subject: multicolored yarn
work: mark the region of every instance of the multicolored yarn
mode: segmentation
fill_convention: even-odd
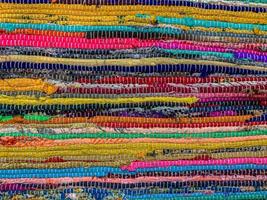
[[[267,200],[267,0],[59,0],[2,0],[0,4],[0,185],[0,199],[22,200],[26,199],[39,200],[127,200],[136,199],[239,200]]]

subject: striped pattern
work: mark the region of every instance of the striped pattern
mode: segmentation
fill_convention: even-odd
[[[76,200],[187,199],[219,200],[228,199],[236,200],[267,199],[267,0],[187,0],[8,0],[2,0],[0,4],[0,180],[0,199]]]

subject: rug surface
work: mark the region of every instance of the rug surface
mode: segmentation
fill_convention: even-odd
[[[171,200],[175,199],[198,200],[267,200],[267,0],[76,0],[0,0],[0,200],[131,200],[148,199]]]

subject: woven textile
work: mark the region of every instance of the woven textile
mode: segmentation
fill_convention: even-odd
[[[148,199],[171,200],[175,199],[198,200],[267,200],[267,0],[82,0],[0,0],[0,191],[0,200],[129,200]]]

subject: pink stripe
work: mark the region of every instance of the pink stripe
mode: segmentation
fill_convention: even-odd
[[[162,161],[135,161],[130,164],[131,165],[126,166],[122,166],[121,169],[131,171],[133,171],[139,168],[145,168],[162,167],[177,166],[196,165],[227,165],[246,164],[267,164],[267,158],[259,158],[253,157],[255,158],[232,158],[228,159],[208,160],[180,160],[172,161],[174,160]]]
[[[263,99],[267,98],[267,94],[258,94],[260,95],[245,93],[188,93],[186,94],[177,94],[178,97],[178,95],[183,96],[193,96],[201,98],[219,97],[248,97],[261,98],[265,98]]]
[[[255,180],[259,181],[262,180],[266,180],[267,176],[245,176],[238,176],[233,176],[193,176],[195,177],[182,176],[172,177],[174,176],[165,177],[167,176],[149,177],[144,177],[128,178],[122,179],[124,178],[105,178],[89,177],[59,178],[35,178],[7,179],[0,179],[2,185],[3,184],[14,184],[18,183],[37,184],[59,184],[66,183],[85,182],[118,183],[128,183],[153,182],[174,181],[174,182],[179,181],[217,181],[238,180]]]
[[[190,77],[182,76],[176,77],[178,76],[166,77],[155,76],[147,77],[135,77],[123,76],[120,76],[116,77],[104,77],[97,80],[92,79],[88,78],[81,78],[77,80],[76,81],[76,82],[88,84],[92,83],[97,84],[145,84],[149,85],[162,84],[169,84],[171,83],[191,85],[192,84],[197,84],[197,85],[205,83],[215,83],[226,84],[226,83],[229,85],[233,84],[237,82],[265,82],[267,78],[263,77],[250,77],[252,76],[244,77],[225,77],[221,76],[203,77],[205,78],[197,77]]]
[[[214,111],[216,112],[211,112],[210,115],[211,117],[226,116],[234,116],[238,114],[237,112],[233,111]]]
[[[215,97],[213,98],[205,98],[199,99],[198,103],[199,102],[214,102],[229,101],[247,101],[258,100],[257,98],[249,97],[239,98],[241,97],[224,97],[226,98],[222,97],[218,97],[220,98]]]
[[[17,34],[0,34],[0,39],[23,40],[27,40],[48,41],[60,42],[77,43],[88,43],[86,42],[93,44],[105,44],[107,43],[112,44],[116,43],[123,44],[133,43],[131,44],[134,45],[141,43],[154,44],[152,45],[159,44],[165,44],[170,46],[174,44],[178,45],[187,45],[208,47],[212,46],[215,48],[245,49],[256,50],[260,48],[261,47],[267,47],[267,44],[255,43],[248,44],[240,43],[231,43],[231,44],[219,42],[198,42],[194,41],[174,40],[170,40],[165,42],[157,40],[143,40],[135,38],[97,38],[91,39],[76,37],[69,37],[51,36],[39,35]]]
[[[0,46],[26,46],[30,47],[53,48],[63,48],[86,49],[130,49],[134,48],[155,47],[160,47],[170,49],[178,49],[191,50],[204,51],[227,52],[231,52],[234,50],[239,52],[250,53],[260,55],[267,55],[267,52],[262,52],[249,49],[245,46],[242,46],[242,49],[238,48],[230,49],[222,44],[214,46],[212,46],[212,43],[208,45],[201,43],[191,43],[186,41],[174,40],[169,41],[149,40],[142,40],[134,38],[114,38],[100,39],[102,38],[91,39],[75,37],[63,37],[51,36],[37,35],[15,34],[0,34]],[[237,44],[236,47],[240,47]]]
[[[230,97],[228,98],[237,97],[241,97],[239,98],[246,97],[250,97],[262,99],[267,99],[267,94],[254,95],[247,93],[192,93],[182,94],[178,93],[173,96],[179,96],[183,97],[188,96],[194,96],[198,98],[213,98]]]
[[[175,40],[173,41],[188,43],[186,44],[198,45],[205,46],[207,47],[212,46],[220,48],[238,49],[249,49],[257,51],[258,50],[261,48],[266,48],[267,46],[267,44],[259,43],[233,43],[215,42],[207,42],[189,41],[179,40]]]

